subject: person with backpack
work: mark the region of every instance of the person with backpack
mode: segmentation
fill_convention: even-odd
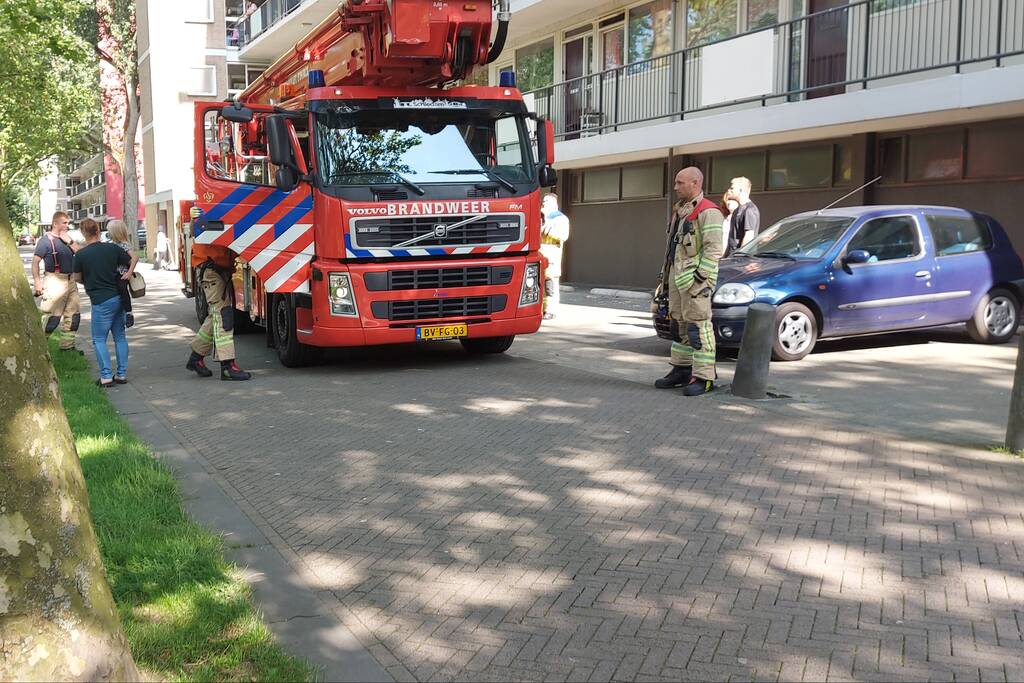
[[[60,328],[59,349],[64,352],[83,354],[76,346],[76,334],[80,324],[80,304],[78,288],[72,277],[73,258],[80,246],[69,236],[70,216],[61,210],[53,214],[50,231],[37,241],[31,267],[35,296],[41,296],[42,323],[48,336]]]

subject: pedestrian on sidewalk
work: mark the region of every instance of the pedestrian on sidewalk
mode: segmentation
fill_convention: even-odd
[[[91,335],[100,374],[97,384],[103,387],[127,383],[129,349],[125,329],[125,312],[122,305],[118,281],[127,282],[134,270],[135,262],[124,249],[114,243],[102,242],[100,236],[100,226],[92,219],[86,219],[79,225],[87,244],[75,254],[73,268],[76,281],[83,283],[92,305]],[[112,335],[114,341],[116,360],[116,373],[112,371],[107,339]],[[122,266],[127,267],[123,273],[118,269]]]
[[[205,356],[212,353],[221,366],[220,375],[223,381],[243,381],[251,379],[251,374],[241,369],[236,363],[233,335],[235,309],[230,289],[232,285],[231,272],[222,264],[215,263],[211,257],[199,267],[197,277],[208,305],[208,313],[191,345],[191,353],[185,368],[192,371],[201,377],[210,377],[214,373],[205,365]]]
[[[118,266],[118,271],[122,276],[129,272],[133,272],[138,262],[138,257],[133,251],[127,226],[123,221],[116,219],[109,222],[108,227],[108,232],[111,242],[124,249],[131,259],[130,266]],[[122,278],[118,280],[119,292],[123,309],[125,313],[125,328],[131,328],[134,324],[133,307],[128,285],[128,281]]]
[[[170,263],[169,252],[169,241],[166,232],[166,227],[162,225],[158,228],[155,250],[153,270],[160,270],[169,267]]]
[[[714,203],[703,196],[703,173],[695,167],[687,167],[677,174],[673,188],[678,198],[670,228],[670,247],[674,244],[674,256],[667,280],[670,318],[679,321],[680,342],[673,342],[671,349],[671,372],[655,382],[655,387],[663,389],[682,387],[685,396],[697,396],[713,391],[716,377],[715,362],[716,348],[714,332],[711,321],[711,302],[718,276],[718,263],[722,253],[722,213]]]
[[[569,236],[570,230],[570,222],[567,216],[559,210],[557,194],[545,194],[542,203],[542,212],[544,219],[542,224],[541,253],[547,260],[544,277],[545,294],[543,308],[543,319],[550,320],[557,314],[560,302],[560,281],[562,270],[563,247]]]
[[[81,247],[69,236],[70,216],[61,210],[52,216],[51,229],[36,243],[31,268],[35,295],[42,297],[40,308],[44,330],[48,336],[60,328],[60,340],[59,347],[60,351],[84,354],[75,345],[77,331],[80,324],[80,302],[77,284],[72,279],[74,254]]]
[[[758,208],[751,198],[752,185],[750,180],[745,177],[732,178],[729,191],[736,199],[739,204],[730,221],[730,231],[729,248],[723,256],[727,256],[737,249],[747,244],[755,238],[759,232],[760,226],[760,214]]]

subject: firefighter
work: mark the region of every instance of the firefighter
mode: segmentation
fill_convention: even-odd
[[[558,199],[555,194],[546,194],[542,202],[542,214],[544,218],[542,226],[542,242],[540,250],[548,262],[544,272],[545,297],[543,303],[543,320],[552,320],[558,311],[560,300],[560,281],[562,270],[563,247],[569,236],[570,224],[568,217],[559,210]]]
[[[236,362],[233,338],[234,320],[235,311],[230,289],[231,281],[230,271],[221,268],[210,258],[199,267],[197,277],[208,304],[208,314],[197,333],[191,345],[192,352],[187,363],[186,368],[197,373],[201,377],[210,377],[213,373],[205,364],[205,357],[213,351],[215,360],[220,362],[220,378],[225,381],[242,381],[251,379],[251,374],[240,369]]]
[[[73,257],[80,247],[69,235],[70,216],[66,213],[58,210],[53,216],[50,231],[37,242],[32,261],[32,272],[35,296],[42,296],[40,307],[44,329],[48,336],[60,328],[59,350],[84,355],[75,345],[76,335],[80,325],[80,303],[77,283],[72,278]]]
[[[655,382],[655,387],[664,389],[682,387],[685,396],[697,396],[713,391],[716,377],[715,364],[716,347],[711,318],[711,305],[718,274],[718,262],[722,254],[722,226],[724,219],[718,207],[702,195],[703,175],[699,169],[689,166],[678,173],[673,187],[678,198],[670,228],[670,250],[674,245],[674,256],[666,283],[669,294],[669,315],[678,325],[678,336],[671,349],[671,372]]]

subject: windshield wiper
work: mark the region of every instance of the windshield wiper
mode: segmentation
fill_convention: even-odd
[[[795,261],[799,260],[797,258],[789,254],[783,252],[771,251],[761,252],[753,255],[757,257],[770,258],[780,258]]]
[[[327,184],[332,183],[335,179],[358,176],[369,176],[380,175],[392,177],[398,180],[402,184],[408,187],[421,196],[425,194],[425,190],[417,184],[406,178],[401,174],[396,171],[383,169],[369,171],[334,173],[329,176],[327,180]]]
[[[479,175],[483,175],[493,181],[500,183],[511,192],[517,192],[516,186],[505,178],[493,171],[483,168],[478,169],[466,169],[448,170],[430,171],[430,173],[440,174],[461,175],[468,175],[472,174]]]

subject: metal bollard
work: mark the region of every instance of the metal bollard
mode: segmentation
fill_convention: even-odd
[[[765,399],[767,395],[769,368],[775,331],[776,307],[770,304],[754,303],[748,309],[745,326],[732,387],[732,394],[740,397],[752,399]]]
[[[1021,335],[1018,350],[1018,354],[1011,397],[1005,445],[1011,452],[1018,453],[1024,450],[1024,335]]]

